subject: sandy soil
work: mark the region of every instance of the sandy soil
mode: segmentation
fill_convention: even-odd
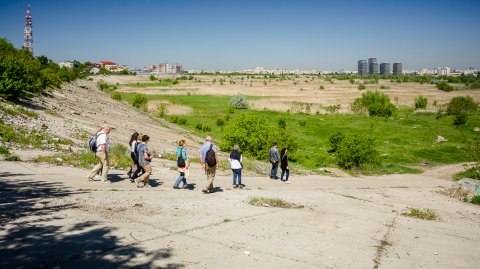
[[[421,175],[399,175],[353,178],[336,178],[324,176],[292,177],[290,186],[264,177],[247,177],[243,179],[248,188],[242,190],[231,189],[231,176],[220,176],[215,179],[216,193],[206,195],[199,192],[207,178],[194,166],[189,182],[196,187],[192,190],[175,190],[171,187],[177,175],[175,171],[157,165],[149,188],[135,188],[120,171],[112,171],[109,176],[113,183],[87,182],[85,176],[87,171],[75,168],[0,161],[1,222],[0,241],[0,267],[47,268],[124,268],[129,267],[152,268],[475,268],[480,262],[477,249],[480,238],[480,207],[463,203],[435,192],[450,186],[452,182]],[[248,202],[251,197],[280,198],[306,207],[298,209],[287,209],[250,206]],[[442,218],[438,221],[417,220],[399,214],[409,207],[435,209]]]
[[[230,171],[220,171],[215,181],[216,193],[205,195],[200,192],[207,179],[197,164],[192,166],[190,180],[192,190],[173,190],[172,186],[177,174],[171,161],[153,159],[154,172],[148,188],[135,188],[121,171],[112,170],[109,175],[112,185],[86,181],[87,170],[21,162],[0,162],[0,268],[125,268],[129,267],[150,268],[475,268],[479,264],[478,245],[480,238],[480,208],[437,193],[452,185],[451,174],[462,169],[461,165],[422,168],[428,170],[422,175],[397,175],[365,177],[293,176],[289,185],[263,177],[244,176],[243,182],[248,186],[244,190],[232,189]],[[105,122],[114,126],[111,136],[112,143],[127,143],[130,135],[135,129],[152,136],[151,147],[160,152],[174,150],[176,139],[185,138],[189,141],[189,152],[196,152],[202,139],[164,121],[158,121],[124,103],[114,101],[106,94],[97,90],[94,81],[78,81],[38,103],[58,113],[56,118],[39,109],[39,124],[48,124],[48,131],[70,137],[79,132],[92,132]],[[251,206],[247,203],[251,197],[280,198],[305,207],[290,209]],[[439,221],[417,220],[400,214],[409,207],[434,209],[441,216]],[[27,159],[45,152],[23,150],[18,152]],[[198,91],[221,92],[221,88],[212,87]],[[304,90],[292,96],[303,96]],[[84,141],[76,139],[79,148]]]

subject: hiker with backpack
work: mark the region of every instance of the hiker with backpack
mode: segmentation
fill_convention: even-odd
[[[91,152],[94,153],[98,163],[91,171],[87,177],[89,181],[93,181],[96,174],[101,171],[102,172],[101,179],[101,183],[112,183],[107,180],[107,176],[109,168],[109,159],[108,152],[110,148],[109,140],[108,139],[108,135],[111,130],[111,126],[105,125],[98,131],[94,137],[93,136],[89,138],[89,147]]]
[[[280,180],[285,183],[290,185],[289,176],[288,161],[287,150],[288,152],[287,148],[282,148],[281,153],[281,162],[280,160],[281,175]],[[285,181],[283,178],[285,173],[286,175]]]
[[[138,162],[139,164],[145,172],[139,177],[136,178],[135,181],[138,189],[140,182],[142,182],[144,187],[149,187],[149,178],[152,172],[151,161],[153,158],[153,156],[149,150],[147,146],[147,144],[149,141],[150,137],[147,135],[143,135],[140,143],[137,147],[138,155]]]
[[[207,176],[207,183],[202,190],[203,193],[213,193],[213,183],[215,176],[216,169],[219,163],[217,156],[217,148],[213,145],[211,136],[207,136],[205,144],[201,147],[200,152],[200,159],[201,165]]]
[[[239,146],[235,144],[233,150],[230,154],[229,159],[228,157],[233,174],[233,188],[243,188],[245,185],[241,182],[242,162],[242,155],[239,151]],[[237,177],[238,179],[238,185],[237,182]]]
[[[178,171],[180,174],[173,186],[174,189],[179,189],[180,187],[179,186],[180,182],[183,182],[183,187],[185,190],[188,186],[187,179],[189,175],[189,167],[190,163],[187,157],[186,152],[186,141],[184,140],[180,140],[176,151],[177,163]]]
[[[136,155],[136,148],[138,141],[139,134],[138,132],[134,132],[131,137],[129,142],[130,150],[130,155],[133,162],[133,164],[130,168],[130,169],[127,173],[127,174],[130,178],[130,181],[133,182],[132,173],[134,172],[134,168],[135,170],[139,168],[140,166],[138,163],[138,159]]]
[[[277,174],[278,166],[280,159],[279,153],[277,148],[277,144],[275,141],[269,151],[269,160],[272,166],[270,174],[270,178],[273,179],[277,180],[278,179]]]

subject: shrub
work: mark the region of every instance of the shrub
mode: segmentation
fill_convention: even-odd
[[[338,132],[329,137],[329,141],[332,148],[331,152],[332,151],[333,152],[337,151],[339,145],[343,140],[345,137],[344,133]]]
[[[446,92],[453,91],[454,89],[453,87],[446,82],[442,82],[444,81],[437,83],[436,86],[439,90],[446,91]]]
[[[475,112],[478,110],[478,103],[474,101],[474,99],[470,96],[456,96],[458,97],[453,97],[449,103],[448,102],[446,113],[447,111],[447,115],[457,115],[466,114],[470,113]]]
[[[197,129],[205,132],[210,131],[211,131],[211,129],[209,125],[205,123],[197,123],[196,128]]]
[[[248,105],[246,97],[238,95],[234,97],[229,101],[229,105],[237,109],[247,109],[248,107]]]
[[[370,116],[374,116],[389,117],[395,114],[397,110],[396,110],[395,106],[391,103],[389,97],[385,94],[377,91],[373,92],[369,91],[363,94],[360,98],[355,99],[351,106],[353,111],[357,113],[361,114],[366,110]]]
[[[390,89],[390,86],[388,85],[382,85],[381,84],[380,89]]]
[[[299,123],[299,125],[303,127],[307,125],[307,120],[300,120]]]
[[[156,79],[154,75],[150,75],[149,77],[150,81],[155,81]]]
[[[287,125],[286,120],[284,118],[280,118],[278,121],[278,127],[281,129],[285,130]]]
[[[428,101],[426,97],[422,96],[419,96],[415,98],[415,109],[425,109],[427,107]]]
[[[466,124],[468,116],[465,114],[458,114],[460,115],[456,115],[454,119],[453,123],[455,126],[464,125]]]
[[[220,118],[219,117],[216,121],[216,125],[219,126],[223,126],[225,124],[225,120]]]
[[[358,87],[359,90],[362,90],[366,89],[366,86],[363,84],[359,84]]]
[[[480,205],[480,195],[478,195],[474,196],[471,200],[471,203],[478,205]]]
[[[358,135],[347,136],[342,139],[339,143],[337,149],[337,158],[339,165],[345,168],[360,167],[365,167],[369,165],[373,165],[378,163],[378,153],[374,145],[374,140],[357,134]]]
[[[145,95],[141,94],[136,94],[133,99],[132,104],[133,106],[139,109],[146,110],[147,103],[148,101]]]
[[[164,103],[160,103],[158,104],[157,105],[157,113],[158,117],[163,117],[167,114],[168,110],[168,104]]]
[[[324,85],[320,85],[319,89],[322,90],[326,89],[325,88]]]
[[[279,142],[279,148],[285,147],[289,148],[290,152],[294,151],[297,147],[296,141],[283,129],[274,128],[270,127],[266,118],[261,116],[251,115],[241,115],[230,122],[230,123],[225,129],[223,136],[223,141],[220,147],[225,150],[231,150],[235,144],[238,144],[244,153],[257,159],[266,159],[268,155],[268,150],[273,142]]]
[[[113,94],[112,92],[111,98],[114,100],[121,101],[122,99],[122,97],[121,93],[115,92]]]

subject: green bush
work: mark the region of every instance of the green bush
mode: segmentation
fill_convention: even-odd
[[[211,129],[209,125],[205,123],[197,123],[196,128],[197,129],[205,132],[210,131],[211,131]]]
[[[453,91],[454,89],[453,87],[446,82],[442,82],[444,81],[437,83],[436,86],[439,90],[446,91],[446,92]]]
[[[336,152],[340,143],[342,142],[345,137],[344,133],[338,132],[329,137],[329,141],[332,149],[331,150],[332,152]]]
[[[268,155],[268,150],[273,142],[278,142],[278,147],[280,148],[284,147],[289,148],[290,152],[294,151],[298,146],[296,141],[284,129],[272,128],[265,117],[253,115],[242,115],[234,119],[225,129],[222,142],[220,146],[225,151],[231,150],[235,144],[238,144],[244,153],[257,159],[266,159]]]
[[[477,111],[478,109],[478,103],[474,101],[474,99],[470,96],[456,96],[458,97],[453,97],[449,103],[448,102],[446,113],[447,111],[447,115],[458,115],[472,113]]]
[[[248,107],[248,105],[246,97],[238,95],[236,96],[235,96],[229,101],[229,105],[237,109],[247,109]]]
[[[168,112],[168,104],[164,103],[161,103],[157,104],[157,115],[158,117],[162,117],[166,116],[166,115]]]
[[[374,145],[374,140],[370,138],[365,137],[361,135],[355,134],[357,135],[345,136],[338,145],[336,152],[337,152],[337,158],[339,165],[345,168],[360,167],[366,167],[378,164],[379,160],[378,153]]]
[[[394,115],[398,111],[395,107],[390,101],[389,97],[385,94],[377,91],[373,92],[369,91],[363,94],[360,98],[355,99],[352,105],[352,110],[357,113],[361,114],[365,111],[368,111],[368,115],[372,116],[389,117]]]
[[[320,90],[324,90],[325,89],[324,85],[320,85],[319,88]]]
[[[280,118],[278,121],[278,127],[281,129],[285,130],[287,125],[286,120],[284,118]]]
[[[216,121],[216,125],[219,126],[223,126],[225,124],[225,120],[220,118],[219,117]]]
[[[471,203],[478,205],[480,205],[480,195],[478,195],[474,196],[471,200]]]
[[[150,81],[155,81],[156,79],[157,78],[153,75],[150,75],[149,77]]]
[[[467,123],[467,118],[469,117],[465,114],[458,114],[460,115],[456,115],[454,119],[453,123],[455,126],[464,125]]]
[[[122,100],[122,96],[121,93],[117,92],[113,92],[115,93],[112,93],[111,98],[114,100],[120,101]]]
[[[359,90],[362,90],[366,89],[366,86],[363,84],[359,84],[358,87]]]
[[[146,110],[147,105],[148,101],[145,95],[141,94],[136,94],[134,97],[132,104],[135,107],[139,109]]]
[[[426,97],[422,96],[419,96],[415,98],[415,109],[425,109],[427,107],[428,101]]]
[[[299,123],[299,125],[303,127],[307,125],[307,120],[300,120]]]

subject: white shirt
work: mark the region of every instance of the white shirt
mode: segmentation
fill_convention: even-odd
[[[96,139],[97,152],[101,152],[102,150],[101,146],[99,145],[105,144],[106,151],[109,151],[110,147],[109,141],[107,135],[104,131],[99,131],[101,132],[97,133],[97,141]]]
[[[132,153],[134,152],[137,144],[137,141],[132,141],[131,146],[130,144],[130,149]]]
[[[231,169],[240,169],[242,168],[241,164],[238,160],[234,159],[228,158],[229,161],[231,166]],[[242,161],[243,157],[241,155],[240,160],[241,161]]]

